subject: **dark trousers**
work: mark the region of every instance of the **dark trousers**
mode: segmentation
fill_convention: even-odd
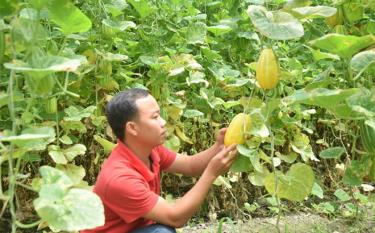
[[[159,224],[155,224],[151,225],[137,229],[131,232],[132,233],[176,233],[176,230],[173,228],[165,225]]]

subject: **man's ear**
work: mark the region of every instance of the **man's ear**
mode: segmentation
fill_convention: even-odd
[[[137,126],[135,122],[131,121],[128,121],[125,126],[125,133],[127,133],[132,136],[137,136],[138,132],[137,130]]]

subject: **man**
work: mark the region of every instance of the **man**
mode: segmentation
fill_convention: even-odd
[[[162,146],[166,138],[166,121],[160,117],[160,109],[156,101],[145,89],[130,89],[115,96],[108,104],[106,108],[107,119],[114,133],[119,141],[109,157],[104,163],[99,174],[94,190],[100,197],[105,207],[105,225],[95,229],[83,231],[85,233],[131,233],[170,233],[175,232],[175,228],[182,227],[198,209],[204,200],[214,180],[229,169],[235,158],[235,145],[226,148],[223,144],[225,129],[222,129],[217,137],[215,144],[208,149],[193,156],[188,156],[174,153]],[[191,176],[201,176],[191,190],[173,204],[169,203],[160,196],[160,170]]]

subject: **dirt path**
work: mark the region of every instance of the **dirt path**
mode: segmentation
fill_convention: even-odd
[[[305,213],[301,214],[281,217],[280,224],[281,233],[375,233],[375,219],[364,222],[351,222],[340,219],[329,220],[329,219],[313,214],[308,214]],[[278,233],[275,227],[277,217],[272,218],[255,218],[246,222],[236,222],[226,221],[222,226],[222,233]],[[178,233],[217,233],[219,225],[217,222],[213,224],[200,224],[193,226],[189,226],[179,230]]]

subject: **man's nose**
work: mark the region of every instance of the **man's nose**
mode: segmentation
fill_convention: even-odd
[[[166,121],[161,117],[160,116],[161,125],[163,128],[166,124]]]

